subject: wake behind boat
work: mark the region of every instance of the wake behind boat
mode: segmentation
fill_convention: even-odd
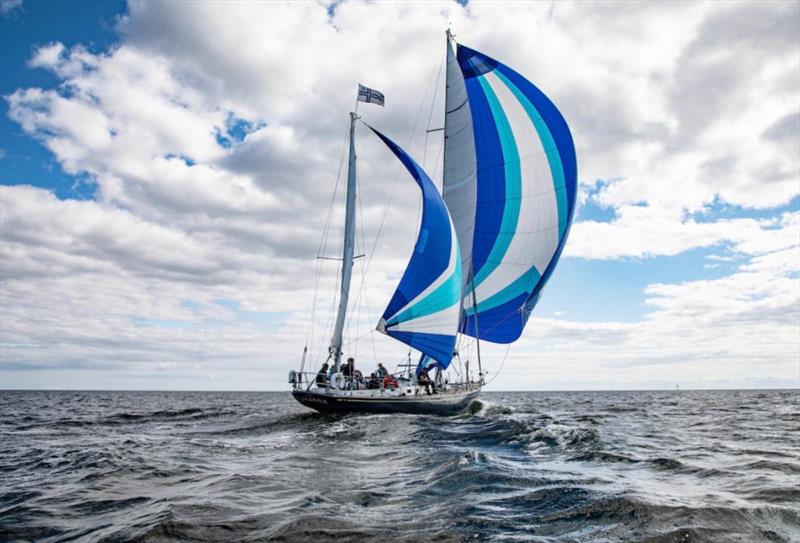
[[[355,133],[358,109],[350,115],[348,168],[338,310],[327,357],[319,372],[305,372],[309,345],[304,348],[300,371],[289,372],[294,396],[300,403],[321,412],[395,412],[451,415],[464,411],[486,383],[480,353],[481,340],[508,345],[519,338],[564,247],[574,213],[577,189],[576,153],[569,129],[557,108],[539,89],[512,69],[483,54],[458,44],[448,29],[444,132],[444,165],[442,194],[420,165],[388,137],[366,124],[403,164],[422,191],[422,214],[414,250],[401,279],[375,329],[407,345],[420,356],[417,364],[411,364],[411,350],[404,370],[367,377],[350,363],[342,365],[343,331],[348,310],[352,270],[355,257],[356,179]],[[384,106],[384,94],[359,84],[358,101]],[[477,380],[470,374],[469,357],[462,361],[460,351],[466,339],[476,346]]]

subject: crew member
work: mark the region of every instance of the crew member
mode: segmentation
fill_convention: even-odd
[[[427,368],[423,368],[420,372],[417,377],[417,381],[418,385],[425,387],[427,394],[435,393],[435,385],[430,378]]]
[[[342,372],[346,378],[352,378],[354,371],[354,357],[348,357],[346,364],[342,368]]]
[[[325,362],[317,374],[315,379],[318,387],[323,388],[327,388],[328,384],[328,364],[329,363]]]
[[[375,372],[371,373],[370,377],[367,383],[367,389],[376,389],[380,388],[380,381],[377,376]]]

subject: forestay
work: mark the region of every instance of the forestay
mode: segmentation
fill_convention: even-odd
[[[462,281],[461,257],[453,223],[444,201],[429,177],[409,155],[388,138],[376,130],[372,129],[399,159],[407,169],[419,186],[422,194],[422,214],[420,227],[413,253],[398,286],[377,326],[379,331],[407,344],[436,360],[441,367],[446,368],[449,364],[453,354],[459,322]]]
[[[492,342],[511,343],[519,337],[563,249],[575,208],[577,174],[574,144],[567,124],[552,102],[536,87],[512,69],[472,49],[459,45],[455,61],[448,45],[444,196],[459,232],[463,252],[472,256],[465,264],[463,332]],[[464,112],[464,95],[470,112]],[[476,305],[472,298],[473,285]]]

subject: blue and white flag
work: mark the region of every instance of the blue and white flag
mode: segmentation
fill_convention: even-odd
[[[380,106],[384,106],[384,97],[383,93],[359,84],[358,87],[358,101],[369,103],[373,103]]]

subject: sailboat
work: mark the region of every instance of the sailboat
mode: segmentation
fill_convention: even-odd
[[[443,190],[441,194],[429,176],[409,154],[381,132],[367,125],[403,164],[421,191],[422,211],[415,247],[404,273],[375,329],[407,345],[421,356],[412,373],[410,363],[402,370],[365,383],[343,359],[343,329],[347,312],[355,248],[356,178],[355,126],[360,116],[350,113],[349,154],[339,305],[327,360],[319,372],[303,373],[308,347],[304,349],[300,371],[289,372],[293,396],[302,404],[321,412],[393,412],[451,415],[465,411],[487,382],[480,355],[480,341],[507,344],[517,341],[555,268],[567,240],[576,205],[577,171],[574,143],[567,124],[555,105],[525,77],[491,57],[462,45],[447,31]],[[454,361],[461,362],[457,346],[458,337],[474,338],[477,347],[478,377],[470,376],[468,361],[458,379],[441,378]],[[384,103],[382,94],[359,85],[359,101]]]

